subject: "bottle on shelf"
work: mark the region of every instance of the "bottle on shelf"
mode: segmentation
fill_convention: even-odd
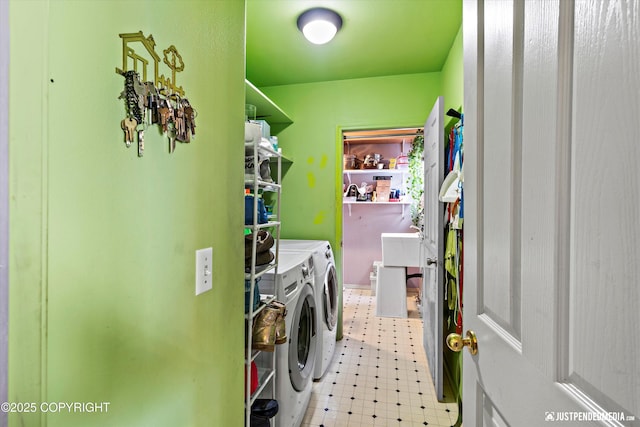
[[[401,170],[405,170],[409,168],[408,156],[403,153],[405,152],[401,152],[399,156],[397,157],[396,162],[396,168]]]

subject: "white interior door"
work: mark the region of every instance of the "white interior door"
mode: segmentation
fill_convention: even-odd
[[[476,331],[479,351],[475,357],[463,349],[463,414],[465,426],[541,426],[547,421],[573,420],[572,425],[640,425],[640,343],[636,329],[640,323],[640,168],[639,120],[640,114],[640,4],[634,0],[550,0],[528,1],[496,0],[465,0],[463,8],[465,119],[464,329]]]
[[[444,112],[443,96],[439,96],[436,101],[426,121],[424,129],[424,210],[425,214],[424,223],[424,254],[426,261],[423,270],[423,287],[422,291],[423,299],[423,344],[427,357],[438,400],[443,400],[443,314],[444,296],[443,273],[442,265],[444,249],[443,237],[444,205],[438,201],[439,190],[443,180]]]

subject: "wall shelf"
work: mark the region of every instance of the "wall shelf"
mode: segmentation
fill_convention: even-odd
[[[405,175],[408,175],[408,169],[343,169],[343,175],[347,177],[348,185],[352,185],[352,176],[361,176],[365,175],[376,176],[400,177],[404,189],[404,183]],[[406,201],[388,202],[355,201],[343,199],[343,205],[349,206],[348,207],[350,217],[352,213],[351,205],[377,205],[381,206],[398,205],[402,206],[402,219],[405,215],[405,206],[412,204]]]
[[[383,129],[373,130],[349,131],[345,131],[343,134],[343,140],[345,145],[366,145],[389,144],[402,144],[413,141],[417,135],[421,135],[423,132],[423,128],[417,127],[411,127],[409,128]]]
[[[409,205],[412,203],[403,201],[395,202],[381,202],[361,201],[344,201],[343,204],[346,205]]]
[[[271,369],[258,367],[258,382],[259,386],[258,388],[251,397],[249,403],[250,407],[260,395],[267,385],[274,379],[276,372]]]
[[[405,175],[409,173],[408,169],[346,169],[342,171],[344,175],[347,176],[348,182],[350,184],[352,183],[351,176],[354,175],[365,175],[388,176],[400,176],[403,180]]]
[[[257,115],[256,118],[265,120],[269,123],[272,134],[276,135],[288,126],[293,123],[293,120],[281,109],[254,85],[246,79],[245,82],[245,102],[256,106]]]
[[[348,206],[349,216],[353,215],[352,214],[352,205],[364,205],[371,206],[369,205],[388,206],[394,205],[396,206],[400,205],[402,209],[402,216],[404,219],[405,213],[405,206],[409,205],[412,203],[403,201],[397,202],[380,202],[360,201],[362,202],[354,201],[343,201],[343,205]]]
[[[344,174],[375,174],[390,175],[405,174],[410,171],[407,169],[377,169],[371,168],[373,169],[344,169]]]

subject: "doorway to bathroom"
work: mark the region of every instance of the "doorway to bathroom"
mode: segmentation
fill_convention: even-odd
[[[343,282],[345,287],[356,288],[368,288],[375,292],[371,286],[376,272],[375,264],[382,261],[381,233],[396,232],[410,232],[414,217],[418,214],[419,205],[413,201],[409,185],[413,177],[408,164],[408,156],[415,138],[422,135],[422,127],[395,127],[378,129],[346,130],[342,131],[342,143],[343,161],[342,165],[343,193],[342,202]],[[410,279],[407,284],[417,294],[421,284],[418,280]]]

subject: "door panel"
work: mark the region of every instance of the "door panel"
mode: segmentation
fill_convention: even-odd
[[[478,394],[481,399],[481,405],[478,406],[482,408],[482,427],[509,427],[509,425],[504,419],[497,408],[493,404],[489,398],[484,392],[478,384]]]
[[[521,12],[521,7],[516,7],[510,2],[493,2],[487,4],[486,26],[487,32],[484,57],[486,74],[484,84],[485,140],[493,142],[485,147],[486,169],[491,170],[498,165],[497,173],[486,174],[484,184],[484,199],[488,212],[484,216],[484,280],[481,295],[484,312],[516,338],[520,337],[520,249],[521,149],[521,140],[519,131],[521,94],[519,81],[521,77],[513,72],[522,68],[514,51],[515,42],[522,39],[513,35],[522,31],[522,21],[514,19],[515,14]]]
[[[640,154],[638,129],[640,81],[640,5],[631,0],[547,0],[543,1],[469,0],[464,2],[465,100],[465,273],[464,328],[476,331],[479,354],[463,356],[464,425],[493,425],[535,426],[567,416],[565,411],[575,411],[585,417],[575,424],[640,426],[640,342],[629,337],[640,322],[640,250],[637,243],[640,239],[640,173],[637,164]]]
[[[548,357],[555,352],[562,352],[564,347],[558,347],[558,342],[564,341],[563,336],[567,322],[566,311],[556,312],[568,297],[567,287],[560,284],[568,281],[568,237],[562,230],[567,230],[569,222],[569,164],[570,111],[566,108],[571,96],[571,27],[568,23],[571,12],[559,9],[570,2],[547,1],[534,4],[525,2],[525,15],[529,21],[546,24],[524,26],[524,39],[533,41],[528,43],[523,56],[528,72],[523,73],[523,104],[522,145],[522,179],[522,222],[521,270],[522,274],[522,318],[529,320],[522,325],[522,341],[527,357],[549,377],[558,376],[557,359]],[[555,337],[550,331],[556,331],[559,336]],[[559,19],[564,22],[560,28]]]
[[[425,214],[423,246],[425,259],[438,260],[438,264],[424,265],[423,270],[423,343],[435,388],[437,400],[443,400],[443,329],[444,281],[442,264],[444,251],[443,233],[444,229],[444,209],[438,198],[440,187],[444,179],[443,173],[444,117],[444,104],[443,97],[439,96],[436,101],[425,123],[424,132],[424,188]]]
[[[638,279],[640,275],[640,232],[638,226],[640,183],[637,121],[640,114],[638,99],[640,64],[640,11],[638,2],[610,2],[582,1],[575,4],[576,19],[574,49],[573,136],[571,143],[572,186],[571,237],[571,281],[570,318],[569,378],[573,383],[620,404],[633,413],[640,414],[640,345],[636,339],[631,346],[619,345],[640,322]],[[631,368],[637,375],[629,376],[625,367]]]

